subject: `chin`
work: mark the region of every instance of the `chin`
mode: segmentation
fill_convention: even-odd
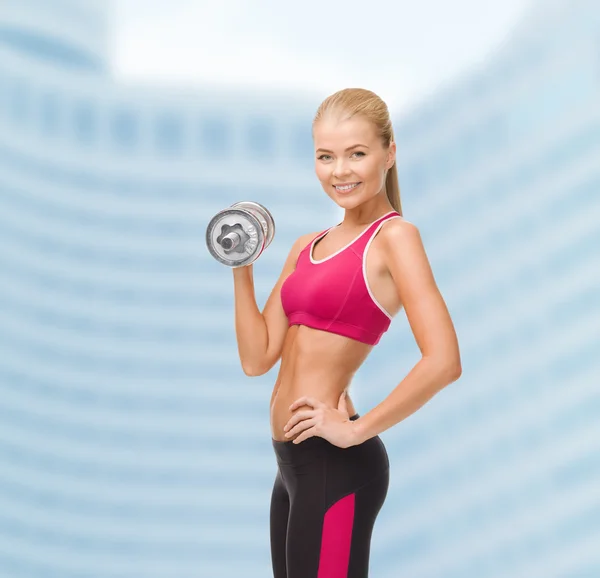
[[[348,197],[336,198],[335,201],[340,207],[347,209],[356,207],[364,203],[367,200],[361,196],[352,197],[354,196],[350,196]]]

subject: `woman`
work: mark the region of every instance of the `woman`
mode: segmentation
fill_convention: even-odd
[[[255,301],[252,266],[233,269],[235,292],[235,319],[239,354],[245,375],[255,376],[264,374],[282,359],[270,404],[272,442],[278,466],[271,499],[270,522],[272,566],[275,578],[363,578],[368,576],[370,544],[375,519],[386,497],[389,481],[389,463],[385,446],[378,435],[412,414],[440,390],[462,374],[456,333],[444,301],[436,285],[417,227],[402,217],[395,157],[396,149],[387,105],[375,94],[364,89],[343,89],[322,102],[313,122],[316,174],[326,194],[345,211],[343,222],[324,231],[301,236],[294,244],[261,314]],[[423,357],[384,401],[360,417],[346,391],[352,378],[402,307]]]

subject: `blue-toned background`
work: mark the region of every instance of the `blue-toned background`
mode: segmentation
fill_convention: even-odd
[[[264,578],[271,575],[267,513],[276,466],[270,442],[268,404],[278,365],[265,376],[250,379],[241,372],[235,341],[231,271],[212,260],[203,242],[206,225],[215,212],[241,199],[265,204],[276,218],[276,238],[254,267],[257,299],[262,308],[295,237],[336,223],[341,215],[320,188],[313,171],[310,123],[324,92],[281,89],[190,88],[118,82],[109,71],[111,12],[103,1],[23,0],[0,3],[0,578]],[[600,567],[600,6],[593,0],[537,2],[491,57],[408,110],[393,110],[404,216],[420,228],[436,279],[453,317],[461,346],[463,375],[415,414],[382,434],[391,459],[391,485],[372,537],[371,571],[374,578],[598,578]],[[417,362],[419,353],[403,312],[356,376],[350,391],[358,411],[364,413],[385,398]]]

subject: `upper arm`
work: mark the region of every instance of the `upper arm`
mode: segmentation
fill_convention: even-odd
[[[265,320],[267,328],[268,342],[264,371],[265,373],[271,369],[280,358],[288,328],[288,320],[282,306],[280,293],[281,287],[286,278],[292,273],[295,268],[298,257],[303,248],[318,234],[317,232],[304,235],[298,238],[294,243],[286,259],[279,277],[272,290],[265,304],[262,314]]]
[[[386,262],[404,308],[412,331],[422,355],[439,361],[442,367],[460,375],[461,368],[458,341],[452,321],[444,300],[437,286],[418,228],[413,224],[402,219],[391,219],[382,229],[384,250]]]

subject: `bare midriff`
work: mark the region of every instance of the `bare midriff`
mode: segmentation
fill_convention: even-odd
[[[301,325],[292,325],[288,330],[283,348],[280,367],[271,398],[270,414],[272,438],[278,441],[292,441],[299,434],[286,438],[283,428],[295,413],[312,408],[306,404],[290,411],[289,406],[300,397],[305,396],[313,397],[330,407],[337,408],[341,394],[349,385],[353,377],[374,346],[339,335]],[[347,408],[350,416],[357,412],[349,396],[347,397]]]

